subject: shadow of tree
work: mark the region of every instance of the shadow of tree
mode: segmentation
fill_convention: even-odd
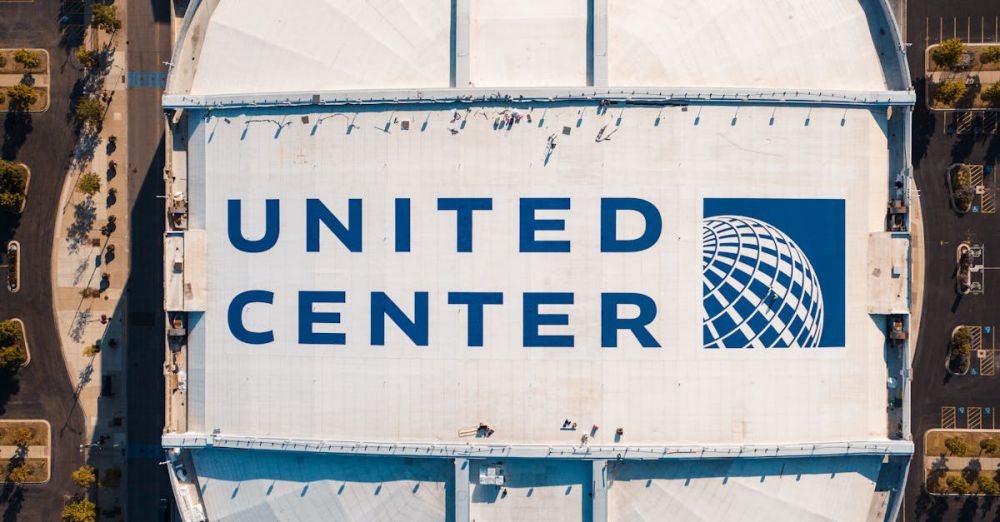
[[[14,160],[18,152],[26,141],[27,137],[33,130],[32,115],[26,112],[9,112],[4,119],[3,145],[0,151],[3,159],[10,160]]]
[[[70,253],[76,253],[82,245],[89,241],[89,234],[93,229],[97,214],[97,208],[92,198],[89,197],[74,205],[74,219],[67,231],[67,248]]]
[[[79,311],[75,318],[69,334],[72,339],[77,342],[81,342],[87,325],[90,320],[91,314],[90,309],[87,310]]]
[[[11,397],[20,391],[19,377],[15,371],[2,370],[4,371],[0,371],[0,415],[6,414],[6,405]]]

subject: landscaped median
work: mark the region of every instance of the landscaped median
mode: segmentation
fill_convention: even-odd
[[[24,164],[4,160],[0,160],[0,211],[17,214],[23,212],[30,183],[31,175],[30,169]]]
[[[949,110],[954,109],[1000,109],[1000,45],[992,44],[966,44],[955,38],[928,47],[926,60],[927,92],[927,103],[933,109]]]
[[[11,241],[8,245],[6,250],[7,268],[7,279],[8,289],[12,292],[17,293],[20,289],[20,268],[21,250],[19,242],[15,241]]]
[[[48,481],[50,476],[51,438],[51,428],[48,422],[41,420],[0,420],[0,469],[3,475],[2,482],[15,483],[39,483]]]
[[[27,365],[30,361],[30,354],[28,342],[23,322],[19,319],[14,319],[0,322],[0,371],[15,371]]]
[[[951,373],[957,375],[964,375],[968,373],[971,363],[971,335],[967,326],[961,325],[953,330],[949,346],[948,355],[946,359],[946,369]]]
[[[924,437],[924,460],[925,485],[928,492],[935,495],[974,495],[995,496],[1000,495],[1000,486],[997,481],[1000,468],[1000,430],[929,430]]]
[[[49,69],[50,61],[48,52],[43,49],[0,49],[0,112],[41,112],[47,110],[49,103]]]

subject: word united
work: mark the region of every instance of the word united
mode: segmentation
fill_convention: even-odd
[[[600,251],[621,253],[638,252],[653,247],[662,233],[662,217],[654,204],[640,198],[602,198],[600,202]],[[619,331],[628,331],[645,347],[661,347],[646,327],[656,318],[657,304],[650,296],[639,293],[601,293],[601,347],[617,347]],[[376,346],[384,345],[387,318],[417,346],[428,346],[429,292],[413,292],[413,317],[408,316],[385,292],[371,291],[370,296],[370,344]],[[571,253],[571,241],[537,238],[538,231],[565,231],[565,219],[539,216],[538,211],[570,211],[571,198],[520,198],[519,203],[519,253]],[[522,296],[522,343],[524,347],[574,347],[574,335],[542,334],[541,326],[565,326],[569,324],[569,315],[543,311],[542,307],[548,305],[573,305],[575,294],[564,292],[525,292]],[[339,219],[320,199],[306,199],[306,252],[319,252],[321,235],[331,233],[348,252],[362,253],[362,199],[348,199],[347,221]],[[342,332],[316,331],[316,324],[340,324],[341,313],[315,311],[315,306],[347,303],[346,291],[298,291],[298,344],[345,345],[348,337]],[[280,200],[265,200],[265,231],[259,239],[248,239],[243,232],[243,200],[233,199],[227,202],[227,228],[230,245],[247,255],[265,252],[276,246],[280,234]],[[467,347],[483,347],[485,310],[487,306],[504,305],[504,292],[447,291],[447,304],[467,308]],[[475,215],[493,210],[493,198],[437,198],[437,210],[455,214],[456,252],[472,252]],[[274,304],[274,292],[254,288],[237,294],[228,307],[228,325],[233,337],[244,343],[257,345],[275,342],[273,331],[252,331],[243,322],[243,311],[251,304]],[[394,200],[394,251],[411,252],[411,202],[408,197]],[[635,213],[643,219],[644,227],[638,237],[620,238],[618,232],[618,217],[625,212]],[[619,306],[632,306],[639,312],[629,317],[619,316]]]

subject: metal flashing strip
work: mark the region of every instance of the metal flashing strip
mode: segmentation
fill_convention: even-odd
[[[523,445],[443,443],[439,444],[423,443],[339,441],[215,435],[192,433],[167,433],[162,438],[162,446],[166,448],[218,448],[377,456],[490,458],[494,457],[521,458],[657,460],[666,459],[775,458],[868,455],[912,455],[914,446],[912,441],[896,440],[880,440],[787,444],[774,444],[641,445]]]
[[[197,95],[187,94],[164,94],[162,104],[165,109],[205,109],[348,105],[481,103],[519,103],[599,101],[603,100],[628,103],[665,104],[743,104],[860,107],[912,106],[916,99],[914,91],[787,90],[750,88],[697,88],[675,87],[653,88],[569,88],[455,89],[426,89],[278,92],[272,93]]]

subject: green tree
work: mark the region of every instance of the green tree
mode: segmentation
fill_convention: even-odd
[[[25,462],[10,470],[7,476],[8,481],[19,483],[23,483],[30,479],[32,474],[33,468],[27,463]]]
[[[965,45],[959,38],[952,38],[943,42],[935,47],[931,52],[931,58],[939,67],[953,69],[957,67],[963,54],[967,50]]]
[[[116,6],[97,3],[93,4],[93,12],[92,25],[103,30],[108,33],[113,33],[121,28],[122,23],[118,15]]]
[[[961,438],[956,436],[945,439],[945,445],[948,451],[954,456],[964,456],[969,450],[967,443]]]
[[[14,60],[24,68],[28,70],[37,68],[40,64],[40,58],[38,53],[25,49],[19,49],[14,54]]]
[[[1000,46],[990,46],[983,50],[981,57],[981,61],[987,64],[1000,63]]]
[[[23,365],[26,361],[26,356],[23,350],[18,345],[11,345],[13,346],[0,347],[0,369],[13,370]]]
[[[990,455],[992,455],[997,452],[1000,448],[1000,444],[995,439],[991,438],[985,438],[980,441],[980,447],[982,451]]]
[[[994,83],[982,91],[981,95],[982,99],[992,106],[1000,106],[1000,83]]]
[[[950,491],[957,494],[964,495],[970,493],[970,486],[967,480],[960,476],[951,476],[946,479],[946,483]]]
[[[76,187],[82,192],[88,196],[92,196],[100,190],[101,186],[101,181],[99,176],[93,172],[88,172],[80,176]]]
[[[83,67],[89,68],[93,68],[97,66],[99,62],[97,52],[88,50],[81,45],[74,54]]]
[[[82,498],[65,505],[61,515],[64,522],[95,522],[97,516],[95,503],[83,498]]]
[[[38,101],[38,93],[30,86],[23,83],[19,83],[7,88],[6,94],[10,101],[9,108],[14,111],[25,110]]]
[[[27,183],[27,170],[21,165],[0,159],[0,210],[4,210],[10,212],[18,212],[23,202]],[[2,334],[0,334],[0,347],[6,346],[13,343],[4,343]],[[15,323],[11,322],[7,328],[13,329],[18,328]]]
[[[82,466],[72,472],[72,480],[78,487],[86,489],[96,482],[96,475],[93,466]]]
[[[0,322],[0,346],[6,346],[18,344],[22,341],[23,333],[19,324],[12,320]]]
[[[78,103],[75,112],[78,121],[82,124],[97,129],[103,121],[105,107],[97,98],[86,98]]]
[[[953,104],[963,97],[967,89],[966,85],[963,81],[956,80],[952,81],[947,81],[939,84],[934,94],[934,99],[940,103],[947,105]]]
[[[9,439],[15,446],[27,448],[35,438],[36,434],[34,429],[27,427],[21,427],[23,428],[18,428],[11,431],[8,436]]]
[[[987,495],[994,496],[1000,494],[1000,486],[994,478],[984,475],[980,475],[977,479],[977,483],[979,492]]]

